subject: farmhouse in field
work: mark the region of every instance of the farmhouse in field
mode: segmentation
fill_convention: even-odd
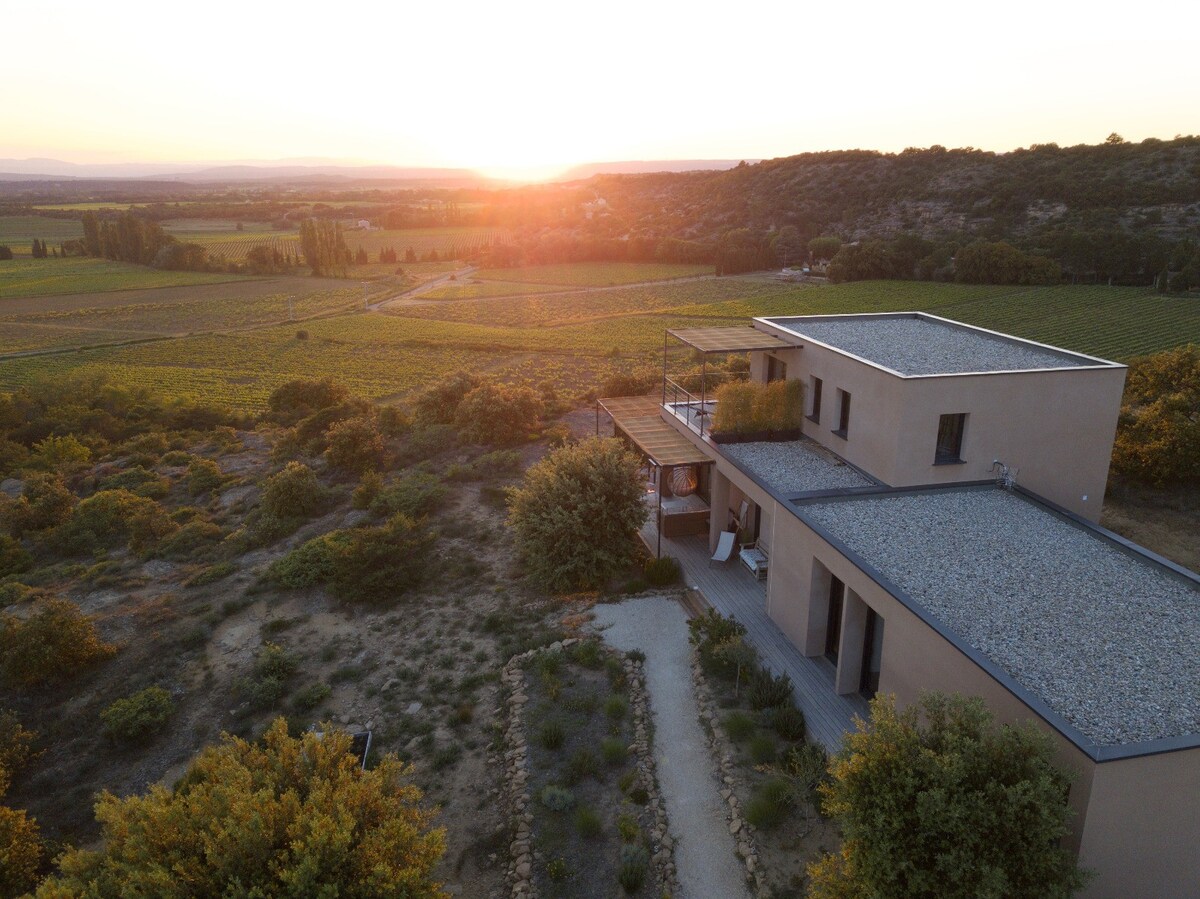
[[[750,326],[675,330],[664,335],[664,387],[655,397],[601,399],[616,432],[645,456],[654,475],[653,516],[643,533],[652,547],[681,558],[689,581],[718,610],[741,619],[773,668],[790,673],[812,733],[834,749],[877,690],[893,694],[903,707],[928,689],[981,696],[1002,722],[1033,721],[1053,738],[1061,763],[1078,774],[1067,799],[1076,813],[1070,845],[1097,875],[1084,894],[1089,897],[1192,897],[1200,877],[1200,812],[1200,577],[1098,527],[1125,374],[1125,366],[919,313],[758,318]],[[733,367],[713,375],[707,363],[749,353],[748,385],[719,393],[746,413],[744,422],[716,399],[720,383],[737,379]],[[752,412],[771,386],[797,406],[769,420]],[[669,376],[672,345],[706,361],[685,379]]]

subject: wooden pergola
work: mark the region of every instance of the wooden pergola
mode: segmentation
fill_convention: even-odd
[[[751,326],[733,327],[712,327],[677,329],[667,329],[666,334],[703,353],[736,353],[760,350],[782,350],[794,347],[778,337],[759,330]]]
[[[627,436],[648,459],[661,468],[713,462],[711,458],[699,450],[691,440],[681,434],[661,417],[661,400],[656,396],[604,398],[597,401],[597,431],[599,413],[601,409],[609,414],[617,428]]]

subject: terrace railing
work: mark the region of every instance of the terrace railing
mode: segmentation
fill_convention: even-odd
[[[693,430],[702,436],[711,428],[709,420],[716,405],[715,400],[708,399],[706,395],[697,395],[669,377],[664,377],[663,386],[663,404]]]

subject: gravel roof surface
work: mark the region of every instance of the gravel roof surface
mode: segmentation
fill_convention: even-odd
[[[722,444],[720,450],[743,469],[756,476],[782,494],[789,496],[809,491],[873,486],[874,482],[814,442],[807,440],[789,441]]]
[[[1031,501],[995,488],[947,492],[874,497],[802,506],[801,514],[821,524],[945,624],[1099,745],[1114,745],[1200,733],[1200,591],[1099,537],[1060,519]]]
[[[1054,368],[1092,365],[1096,363],[1065,352],[1061,353],[926,319],[910,316],[890,316],[879,318],[862,318],[854,317],[823,319],[800,317],[769,319],[771,323],[827,344],[905,375],[921,375]]]

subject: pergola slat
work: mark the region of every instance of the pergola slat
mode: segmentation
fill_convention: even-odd
[[[667,333],[684,343],[704,353],[727,353],[746,352],[758,350],[777,350],[788,349],[794,346],[773,335],[762,332],[752,327],[703,327],[705,328],[668,329]]]
[[[606,398],[598,400],[599,406],[611,416],[616,427],[627,435],[642,452],[661,467],[709,463],[714,461],[699,449],[686,437],[677,431],[661,417],[661,402],[659,396]]]

